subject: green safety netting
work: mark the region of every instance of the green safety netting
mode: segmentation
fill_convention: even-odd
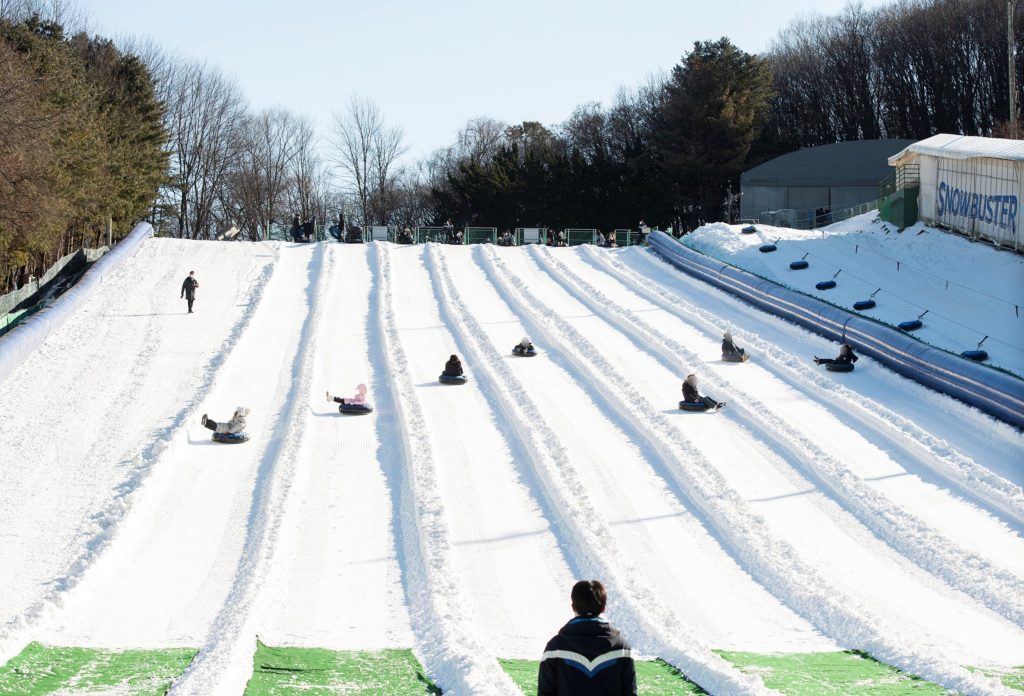
[[[373,696],[381,694],[441,694],[440,690],[426,676],[421,665],[410,650],[397,650],[339,652],[314,648],[268,647],[258,641],[254,662],[253,674],[245,690],[245,696],[281,696],[295,694],[306,696],[324,696],[341,693],[351,696]]]
[[[97,694],[123,694],[127,696],[162,696],[172,681],[183,672],[196,653],[194,649],[185,648],[154,650],[110,650],[45,646],[34,642],[0,669],[0,695],[45,696],[58,693],[62,696]]]

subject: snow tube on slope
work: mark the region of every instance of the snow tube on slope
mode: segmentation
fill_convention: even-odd
[[[371,413],[373,410],[372,406],[365,404],[339,404],[339,412],[343,414],[352,415],[363,415]]]
[[[710,408],[707,404],[699,402],[692,402],[680,401],[678,406],[680,410],[691,412],[704,412],[709,410]]]
[[[741,363],[749,361],[749,354],[745,353],[739,355],[730,355],[722,354],[722,361],[726,362],[735,363]]]
[[[139,223],[132,232],[88,269],[75,285],[50,305],[22,322],[0,339],[0,382],[6,379],[20,363],[58,329],[80,308],[85,304],[107,275],[113,271],[126,259],[135,254],[143,242],[153,234],[153,228],[147,223]]]
[[[1005,372],[969,360],[929,345],[897,329],[792,290],[691,250],[664,233],[654,232],[648,238],[648,246],[661,257],[684,272],[729,292],[761,309],[796,323],[831,340],[849,343],[860,353],[871,357],[903,376],[976,407],[990,415],[1019,428],[1024,428],[1024,380]]]
[[[214,433],[211,438],[216,442],[224,444],[238,444],[246,442],[249,440],[249,434],[242,432],[240,433]]]
[[[441,383],[450,384],[464,384],[467,380],[466,375],[449,375],[442,373],[438,378]]]
[[[528,350],[524,350],[517,344],[512,350],[512,355],[520,357],[535,357],[537,354],[536,348],[532,348]]]
[[[825,363],[826,370],[834,372],[846,373],[854,371],[854,367],[853,363],[843,363],[831,364]]]

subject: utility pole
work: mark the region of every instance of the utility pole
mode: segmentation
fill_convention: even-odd
[[[1015,74],[1015,61],[1014,12],[1014,4],[1015,0],[1007,0],[1008,40],[1009,113],[1009,122],[1011,137],[1017,138],[1017,120],[1016,97]]]

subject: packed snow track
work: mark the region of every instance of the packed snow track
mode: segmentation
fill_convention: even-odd
[[[264,644],[359,651],[411,647],[429,677],[449,694],[521,694],[499,659],[534,659],[569,612],[568,591],[575,579],[597,577],[610,589],[609,616],[643,656],[662,658],[713,694],[768,693],[760,678],[723,658],[721,652],[812,653],[852,649],[960,693],[1012,693],[987,673],[1024,664],[1024,438],[1020,432],[862,359],[850,375],[820,372],[809,358],[835,354],[835,345],[680,273],[644,249],[539,248],[194,242],[152,239],[110,276],[85,306],[0,384],[0,665],[31,644],[119,649],[193,648],[199,651],[169,687],[172,694],[242,694],[252,671],[257,635]],[[226,419],[239,404],[251,408],[245,445],[216,445],[199,417]],[[676,408],[684,376],[727,406],[718,413],[683,413]],[[324,392],[345,396],[366,383],[373,413],[343,416]],[[441,385],[437,376],[452,353],[460,355],[469,378],[464,386]],[[726,329],[752,357],[748,364],[723,363],[718,346]],[[190,269],[200,281],[195,314],[187,315],[177,290]],[[539,350],[532,360],[513,357],[510,349],[526,334]]]

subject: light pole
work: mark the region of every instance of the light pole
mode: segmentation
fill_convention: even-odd
[[[1015,73],[1015,46],[1013,21],[1014,13],[1014,4],[1015,0],[1007,0],[1008,52],[1009,102],[1009,119],[1010,133],[1012,138],[1017,138],[1017,121],[1016,98]]]

